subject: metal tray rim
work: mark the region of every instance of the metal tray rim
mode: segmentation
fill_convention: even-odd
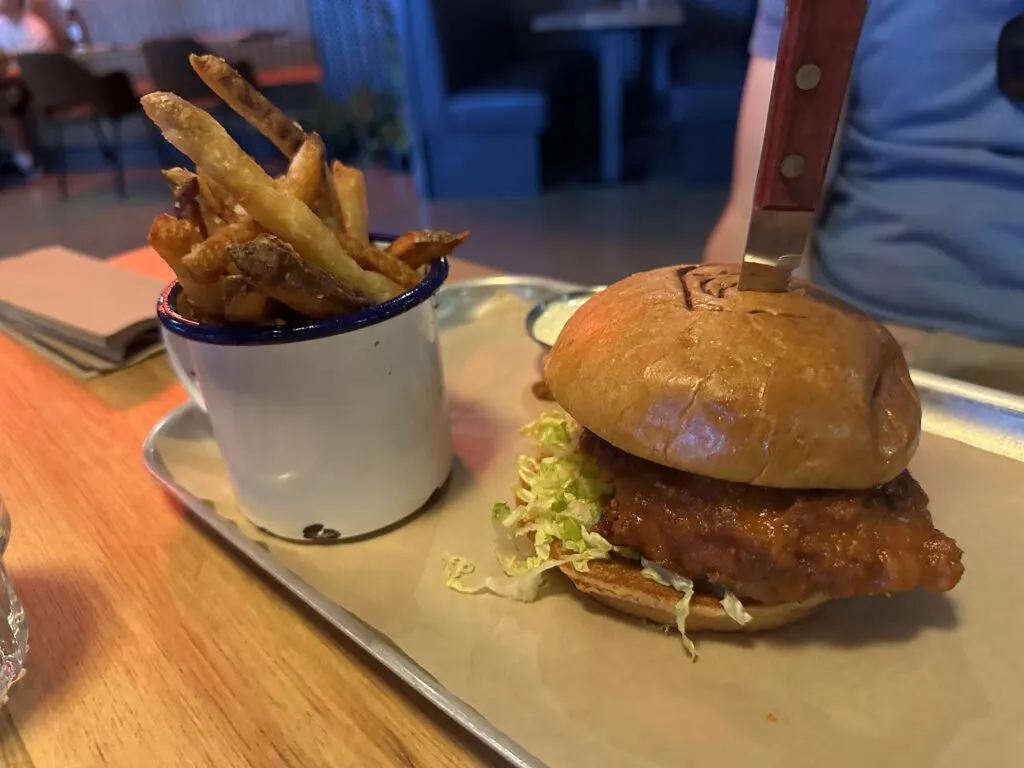
[[[520,768],[545,768],[544,764],[492,724],[478,712],[453,694],[424,668],[387,638],[353,614],[327,598],[276,560],[269,550],[247,536],[231,521],[221,516],[207,504],[161,472],[155,444],[158,435],[171,423],[193,410],[202,412],[190,401],[171,410],[151,428],[143,443],[143,462],[150,475],[170,494],[180,501],[192,515],[232,548],[376,660],[427,701],[513,766]],[[553,292],[561,292],[577,289],[577,284],[542,277],[501,275],[468,279],[443,286],[437,298],[451,291],[466,288],[530,286]]]
[[[143,458],[147,471],[165,490],[184,504],[191,514],[232,548],[306,605],[434,706],[516,768],[545,768],[545,764],[493,725],[478,712],[453,694],[418,663],[379,632],[350,612],[330,600],[278,562],[268,549],[247,536],[231,521],[221,516],[207,504],[161,472],[155,441],[166,426],[193,410],[201,412],[192,402],[186,402],[162,417],[148,433],[143,446]],[[911,373],[917,387],[960,398],[965,398],[996,409],[1024,416],[1024,397],[912,368]],[[587,289],[584,285],[542,277],[502,275],[468,279],[444,286],[438,294],[439,299],[452,290],[479,288],[532,287],[556,293]]]
[[[1002,410],[1024,414],[1024,396],[968,382],[916,368],[911,368],[910,372],[914,383],[917,387],[969,400]]]
[[[470,278],[447,284],[438,291],[438,298],[449,292],[461,290],[485,287],[513,287],[526,286],[539,288],[556,293],[585,289],[589,287],[581,284],[538,276],[524,275],[497,275],[484,277]]]
[[[453,694],[425,669],[386,637],[352,613],[332,601],[277,561],[269,550],[244,534],[236,524],[220,515],[206,503],[161,473],[155,443],[158,435],[171,423],[178,420],[191,411],[202,412],[191,402],[186,402],[172,410],[159,420],[147,435],[143,447],[143,461],[148,472],[166,491],[183,503],[190,513],[235,550],[377,661],[428,702],[449,717],[465,731],[475,737],[516,768],[546,768],[544,764],[492,724],[478,712]]]

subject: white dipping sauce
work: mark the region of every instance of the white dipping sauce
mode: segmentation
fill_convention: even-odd
[[[590,299],[591,295],[585,295],[549,304],[535,320],[532,327],[535,338],[542,343],[550,346],[554,344],[563,328],[573,314]]]

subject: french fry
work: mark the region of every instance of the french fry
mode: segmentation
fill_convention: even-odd
[[[345,165],[335,159],[331,168],[333,186],[339,209],[341,230],[363,244],[369,245],[367,198],[364,175],[360,170]]]
[[[235,203],[227,199],[223,191],[216,187],[200,170],[196,173],[179,167],[162,170],[162,174],[175,196],[192,183],[198,181],[198,205],[206,232],[211,234],[226,223],[232,223],[240,218],[235,210]]]
[[[411,288],[420,282],[420,275],[396,257],[369,244],[365,244],[345,233],[337,233],[338,240],[360,267],[385,276],[405,289]]]
[[[373,303],[368,297],[338,280],[326,271],[302,259],[290,245],[271,235],[261,235],[246,243],[232,246],[227,250],[240,279],[247,281],[257,290],[288,306],[302,315],[313,318],[332,317]]]
[[[399,259],[412,269],[418,269],[427,264],[444,256],[449,255],[469,237],[469,231],[464,231],[458,234],[442,231],[421,230],[407,232],[392,242],[386,250],[389,254]]]
[[[227,255],[227,248],[231,245],[248,241],[260,234],[260,227],[251,219],[222,227],[190,251],[183,259],[183,266],[196,282],[205,283],[215,283],[225,275],[230,261]]]
[[[177,188],[186,184],[193,179],[196,178],[196,174],[181,167],[168,168],[161,171],[162,175],[173,191]]]
[[[184,266],[184,258],[191,250],[202,241],[202,236],[195,224],[184,219],[179,219],[169,214],[160,214],[153,220],[148,236],[149,244],[168,264],[174,272],[188,301],[203,315],[215,318],[222,317],[224,312],[223,291],[219,284],[206,285],[195,281]]]
[[[193,68],[204,82],[231,108],[272,142],[290,161],[300,151],[307,137],[303,129],[287,116],[246,80],[223,59],[215,56],[193,54],[189,57]],[[324,167],[321,174],[326,185],[322,194],[311,207],[330,227],[336,228],[338,224],[337,202],[331,188],[328,170]]]
[[[383,301],[401,292],[400,285],[382,275],[364,271],[335,235],[308,207],[284,190],[278,190],[265,171],[234,142],[223,128],[209,114],[173,94],[158,92],[142,97],[141,102],[147,114],[175,147],[187,155],[214,181],[228,191],[263,228],[293,246],[299,255],[375,301]]]
[[[207,236],[209,232],[200,201],[199,179],[194,177],[175,188],[173,194],[173,208],[176,218],[188,220],[197,226],[202,236]]]
[[[161,213],[153,219],[148,235],[148,242],[177,274],[181,268],[183,258],[204,239],[197,227],[191,222],[166,213]]]
[[[298,152],[305,138],[305,132],[274,105],[225,61],[221,58],[210,55],[191,54],[190,59],[192,67],[203,81],[232,109],[241,116],[274,144],[289,160]]]
[[[322,169],[324,182],[322,199],[319,204],[319,215],[332,231],[337,232],[342,231],[341,212],[330,168],[325,163]]]
[[[288,173],[276,180],[278,188],[288,191],[305,203],[335,232],[339,227],[338,209],[326,162],[326,148],[318,134],[313,133],[306,136],[302,146],[290,163]]]
[[[204,208],[204,213],[216,218],[218,222],[218,227],[212,228],[210,232],[222,225],[236,222],[245,218],[245,213],[223,188],[210,179],[200,168],[197,175],[200,189],[200,198]]]
[[[299,150],[292,159],[287,173],[278,184],[278,188],[287,191],[307,205],[312,210],[320,214],[318,207],[322,207],[324,184],[324,169],[326,157],[326,149],[320,137],[314,133],[307,136]]]
[[[179,295],[175,308],[180,315],[189,320],[197,322],[204,322],[208,320],[214,322],[220,321],[219,317],[204,315],[189,299],[187,294],[183,290]]]
[[[420,281],[419,275],[400,261],[372,246],[369,239],[365,178],[360,170],[345,165],[335,159],[331,168],[332,183],[339,208],[341,231],[339,238],[361,267],[383,274],[405,288],[411,288]]]
[[[239,275],[227,275],[223,280],[224,306],[224,315],[227,320],[233,322],[259,323],[266,322],[270,317],[271,301],[268,296],[254,287],[243,277]]]
[[[175,214],[181,217],[182,213],[179,209],[185,201],[179,201],[179,196],[188,199],[193,198],[192,185],[198,183],[198,196],[194,199],[198,210],[188,210],[188,216],[198,223],[200,219],[195,219],[197,211],[202,223],[201,230],[207,235],[215,231],[225,222],[217,216],[216,210],[210,202],[208,194],[204,190],[203,180],[197,174],[179,167],[163,170],[162,175],[171,187],[174,198]]]

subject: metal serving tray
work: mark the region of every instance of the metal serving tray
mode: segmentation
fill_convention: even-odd
[[[204,414],[189,403],[172,411],[155,426],[144,444],[144,460],[149,472],[199,520],[222,541],[330,623],[334,627],[384,665],[428,701],[481,740],[510,763],[517,766],[541,766],[545,763],[531,753],[536,744],[519,744],[462,699],[391,639],[296,573],[293,562],[283,562],[295,552],[313,551],[300,545],[278,545],[247,526],[216,510],[201,488],[187,487],[177,480],[161,452],[161,441],[173,440],[175,435],[209,429]],[[1016,461],[1024,461],[1024,399],[915,370],[914,378],[924,402],[924,431]],[[493,277],[452,284],[438,293],[437,302],[442,345],[451,333],[467,333],[484,313],[482,309],[506,293],[518,298],[524,310],[514,331],[526,338],[525,312],[532,304],[581,287],[568,283],[532,277]],[[469,612],[479,609],[478,599],[455,595],[459,610]],[[524,381],[539,378],[535,369],[524,374]],[[448,500],[441,498],[442,512],[447,515]],[[501,469],[512,479],[513,466]],[[318,552],[330,552],[332,547],[317,547]],[[592,756],[586,757],[588,764],[595,764]],[[645,765],[657,762],[652,758]]]

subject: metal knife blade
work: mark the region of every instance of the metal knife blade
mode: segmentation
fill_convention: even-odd
[[[799,266],[822,195],[828,163],[840,119],[868,0],[788,0],[775,70],[750,227],[740,275],[739,289],[747,291],[782,292],[787,291],[792,272]]]

